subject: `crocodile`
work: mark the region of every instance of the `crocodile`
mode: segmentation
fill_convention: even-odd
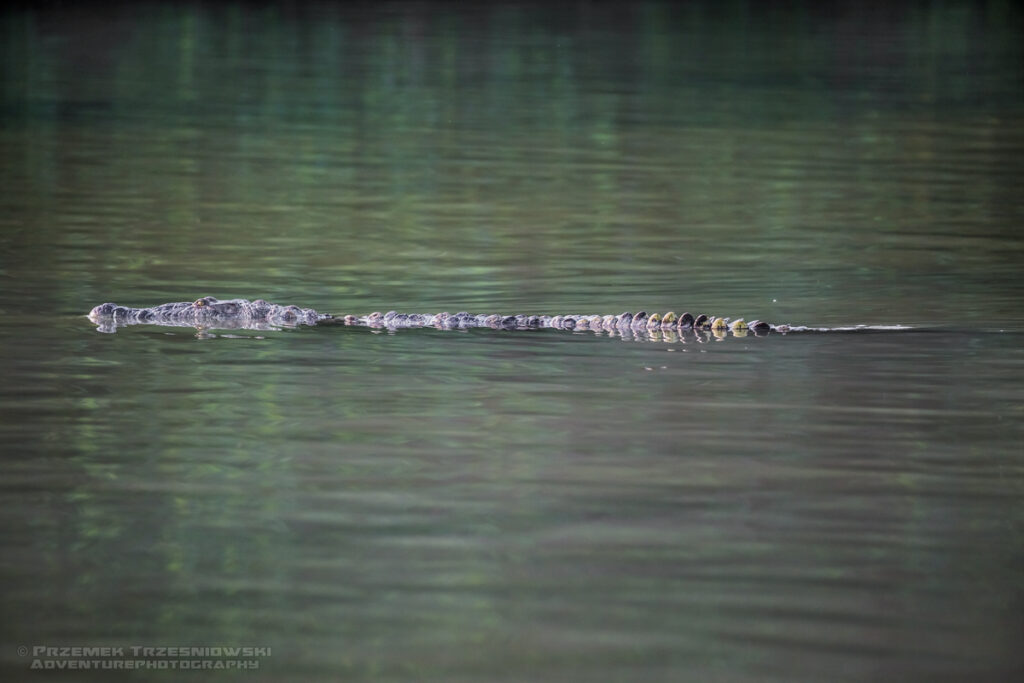
[[[721,337],[754,335],[761,336],[774,333],[910,329],[903,326],[859,326],[836,328],[818,328],[769,323],[758,320],[733,319],[705,314],[628,312],[615,315],[578,314],[546,315],[517,315],[456,313],[416,314],[374,312],[367,315],[334,315],[292,305],[279,305],[259,299],[252,301],[241,299],[222,300],[209,296],[192,301],[167,303],[149,308],[134,308],[106,302],[92,309],[88,316],[101,332],[115,332],[119,326],[143,324],[225,330],[236,329],[271,330],[287,327],[336,325],[357,326],[389,330],[430,327],[441,329],[488,328],[508,330],[556,329],[560,330],[605,332],[622,336],[668,332],[705,332]]]

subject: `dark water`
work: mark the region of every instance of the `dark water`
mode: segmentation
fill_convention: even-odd
[[[739,2],[716,4],[403,4],[288,7],[260,4],[155,4],[4,11],[0,18],[0,294],[2,494],[0,517],[0,665],[6,680],[168,679],[159,672],[32,672],[37,646],[252,646],[270,649],[240,680],[537,681],[1010,681],[1024,672],[1024,305],[1024,68],[1021,13],[1013,2],[870,4],[844,9]],[[541,313],[685,310],[814,325],[905,324],[922,329],[900,333],[628,342],[587,333],[408,330],[393,335],[340,327],[200,336],[186,328],[133,327],[102,335],[82,315],[101,301],[147,305],[208,295],[289,302],[337,313],[395,309]]]

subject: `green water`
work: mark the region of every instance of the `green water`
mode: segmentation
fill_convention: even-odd
[[[829,8],[741,3],[308,5],[204,4],[3,10],[0,14],[0,453],[0,669],[5,680],[149,680],[175,672],[31,671],[37,646],[250,646],[268,649],[254,670],[224,676],[259,681],[1008,681],[1023,673],[1024,545],[1024,193],[1024,19],[1014,3],[916,3]],[[394,310],[555,314],[682,310],[811,325],[905,324],[912,332],[633,342],[587,333],[407,330],[392,334],[345,327],[221,333],[138,325],[102,335],[83,315],[102,301],[141,306],[204,296],[264,298],[339,314]]]

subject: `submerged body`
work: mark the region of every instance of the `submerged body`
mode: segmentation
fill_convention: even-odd
[[[844,328],[813,328],[776,325],[757,320],[748,323],[741,319],[732,320],[716,316],[667,313],[663,314],[641,312],[612,315],[514,315],[457,313],[413,314],[375,312],[364,316],[327,314],[296,306],[284,306],[260,300],[251,301],[243,299],[219,300],[213,297],[205,297],[192,302],[174,302],[148,308],[134,308],[108,303],[93,308],[88,317],[98,325],[99,331],[114,332],[119,326],[141,324],[223,329],[273,329],[303,325],[348,325],[392,329],[426,327],[449,329],[481,327],[512,330],[534,329],[587,330],[617,332],[700,330],[740,336],[750,333],[761,335],[773,332],[822,331],[876,329],[863,326]]]

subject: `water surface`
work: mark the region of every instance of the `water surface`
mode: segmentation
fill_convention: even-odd
[[[248,645],[272,649],[250,680],[536,681],[691,680],[741,681],[1008,680],[1021,673],[1024,528],[1024,306],[1021,173],[1024,109],[1019,10],[1009,3],[945,3],[823,11],[813,4],[771,8],[745,3],[672,5],[398,4],[359,7],[141,4],[106,10],[4,10],[0,24],[0,337],[5,359],[0,387],[2,669],[14,681],[33,674],[17,646]],[[342,314],[382,310],[535,313],[685,310],[810,325],[905,324],[912,332],[638,341],[585,333],[408,330],[393,334],[347,327],[222,332],[138,326],[103,335],[83,315],[101,301],[143,306],[205,296],[260,298]],[[111,672],[77,672],[75,679],[111,680]]]

